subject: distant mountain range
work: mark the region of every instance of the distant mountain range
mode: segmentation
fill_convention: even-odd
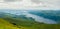
[[[43,10],[41,11],[29,11],[29,13],[36,15],[49,19],[53,20],[60,23],[60,12],[59,14],[60,10]]]
[[[42,22],[48,24],[54,24],[58,23],[59,25],[60,21],[60,12],[59,14],[60,11],[47,10],[40,10],[42,11],[38,10],[10,10],[6,11],[8,10],[2,10],[4,11],[0,11],[0,18],[10,17],[15,19],[19,19],[19,17],[22,21],[23,18],[23,21],[33,21]],[[42,17],[42,18],[41,19],[41,17]]]

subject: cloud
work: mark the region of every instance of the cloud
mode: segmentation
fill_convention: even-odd
[[[4,0],[4,2],[13,2],[17,0],[15,0]]]
[[[4,0],[4,2],[12,2],[21,1],[23,0]]]
[[[34,3],[38,4],[42,1],[39,0],[30,0]]]
[[[35,21],[44,23],[49,24],[57,24],[57,22],[53,20],[44,18],[36,15],[30,14],[26,12],[24,13],[26,16],[27,17],[33,17],[31,18],[35,19]]]
[[[4,0],[0,0],[0,9],[4,9],[2,8],[7,9],[60,9],[60,2],[59,4],[60,0],[21,0],[23,1],[19,0],[10,0],[10,2],[7,0],[2,1]],[[6,3],[6,1],[7,1],[7,2]]]

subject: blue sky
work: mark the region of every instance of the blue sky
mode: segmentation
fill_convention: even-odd
[[[0,9],[35,9],[48,10],[59,10],[60,8],[60,0],[0,0]]]

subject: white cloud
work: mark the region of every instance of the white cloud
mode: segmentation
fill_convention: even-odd
[[[60,9],[60,2],[59,4],[60,0],[40,0],[40,3],[38,4],[34,3],[30,0],[21,0],[23,1],[18,0],[14,2],[6,2],[2,0],[0,0],[0,9],[55,9],[53,10],[58,9]]]

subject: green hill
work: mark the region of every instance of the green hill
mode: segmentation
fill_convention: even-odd
[[[32,22],[30,21],[23,21],[18,19],[8,18],[3,18],[5,19],[0,19],[0,29],[60,29],[60,24],[46,24],[33,21]]]
[[[19,26],[22,28],[19,28],[16,26],[3,19],[1,17],[0,20],[0,29],[28,29],[24,27]]]

